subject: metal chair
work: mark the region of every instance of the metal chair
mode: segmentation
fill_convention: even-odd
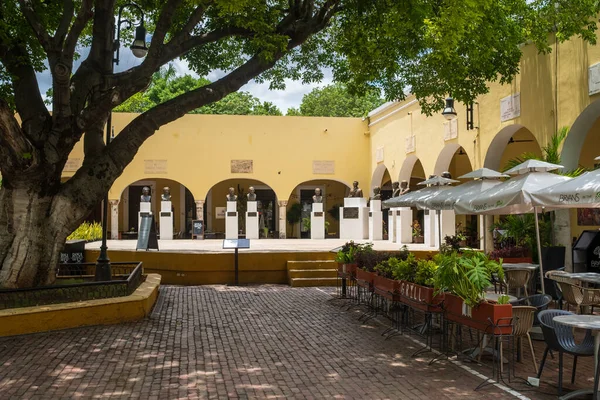
[[[546,292],[546,294],[550,295],[556,302],[559,309],[562,309],[562,303],[563,299],[562,294],[556,280],[550,279],[553,273],[559,272],[564,272],[565,267],[562,267],[555,270],[548,271],[544,277],[544,281]],[[535,325],[538,322],[536,317]]]
[[[538,326],[540,321],[536,318],[539,312],[547,309],[551,301],[552,303],[552,297],[548,294],[536,294],[531,296],[511,302],[512,306],[524,306],[526,305],[534,307],[536,310],[534,318],[533,326]]]
[[[544,335],[544,339],[547,345],[543,355],[542,361],[537,376],[539,380],[541,376],[549,350],[559,352],[559,366],[558,389],[559,396],[562,395],[563,357],[564,353],[570,354],[574,356],[573,368],[571,380],[571,384],[575,382],[577,359],[580,356],[594,356],[594,341],[590,331],[586,331],[586,335],[581,343],[577,344],[574,337],[572,328],[568,326],[557,323],[553,321],[554,317],[564,315],[572,315],[573,313],[561,310],[544,310],[537,315]]]
[[[528,269],[522,269],[518,268],[512,269],[512,268],[504,271],[504,278],[507,289],[508,294],[512,287],[517,289],[524,288],[525,297],[528,297],[528,293],[527,286],[532,275],[532,270]]]
[[[537,310],[535,307],[529,306],[513,306],[513,318],[515,322],[513,329],[513,337],[520,339],[526,337],[528,341],[534,367],[535,373],[538,374],[538,369],[534,350],[531,338],[529,332],[533,326],[534,320],[534,316]]]
[[[575,306],[578,314],[583,313],[583,307],[591,306],[592,307],[600,304],[600,289],[593,289],[559,281],[558,284],[563,294],[563,297],[567,305],[571,305]]]

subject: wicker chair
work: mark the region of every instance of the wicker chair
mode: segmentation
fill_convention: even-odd
[[[536,308],[536,312],[534,317],[534,321],[533,325],[536,326],[540,324],[537,318],[537,314],[541,311],[546,310],[548,306],[552,300],[551,296],[547,294],[536,294],[525,298],[521,299],[510,302],[513,306],[523,306],[527,305]]]
[[[517,289],[524,288],[525,297],[528,297],[528,293],[527,286],[532,275],[532,271],[529,269],[508,269],[504,271],[504,278],[507,289],[508,294],[512,287]]]
[[[520,339],[526,337],[528,341],[535,372],[537,375],[538,371],[536,358],[531,338],[529,332],[534,324],[534,316],[537,310],[535,307],[527,306],[513,306],[513,318],[515,322],[513,330],[513,337]]]
[[[563,295],[563,298],[567,305],[574,305],[578,314],[583,313],[583,307],[594,306],[600,305],[600,289],[595,289],[583,287],[565,282],[557,281]]]

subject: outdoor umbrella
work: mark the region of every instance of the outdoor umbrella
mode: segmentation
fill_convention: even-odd
[[[600,208],[600,168],[586,173],[567,182],[562,183],[546,188],[540,190],[532,194],[532,198],[535,205],[538,206],[553,208]]]
[[[476,196],[469,201],[458,201],[454,206],[456,213],[469,214],[493,214],[497,215],[535,213],[536,235],[541,276],[543,277],[543,271],[538,216],[539,207],[533,205],[532,193],[559,183],[568,182],[570,178],[547,172],[564,167],[558,165],[536,160],[529,160],[505,172],[507,174],[516,176],[489,189]],[[542,292],[545,293],[544,283],[542,278]]]
[[[432,210],[453,210],[454,204],[462,199],[470,199],[484,191],[489,189],[502,182],[498,179],[509,176],[487,168],[482,168],[459,177],[459,179],[465,179],[472,178],[474,179],[458,186],[451,187],[445,190],[439,191],[425,199],[417,202],[417,207]],[[484,221],[483,233],[485,236],[485,219]]]

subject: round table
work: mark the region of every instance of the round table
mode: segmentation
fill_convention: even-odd
[[[500,296],[508,296],[509,300],[508,301],[509,303],[517,300],[517,297],[510,295],[498,293],[486,293],[485,292],[484,297],[486,300],[497,301]]]
[[[600,346],[600,316],[586,315],[565,315],[552,318],[557,323],[581,329],[591,330],[594,335],[594,363],[595,367],[594,380],[594,388],[598,386],[597,378],[598,358]],[[581,389],[560,397],[564,400],[585,394],[593,393],[593,399],[598,399],[597,392],[595,394],[593,389]]]

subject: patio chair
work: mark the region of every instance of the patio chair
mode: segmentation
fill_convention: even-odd
[[[536,310],[534,318],[533,326],[538,326],[539,324],[537,317],[540,311],[547,310],[548,306],[552,300],[552,297],[548,294],[536,294],[510,303],[514,306],[524,306],[526,305],[534,307]]]
[[[525,297],[528,297],[528,293],[527,286],[532,275],[532,271],[529,269],[508,269],[504,271],[504,278],[507,289],[507,295],[511,288],[516,288],[519,294],[518,290],[522,288],[524,289]]]
[[[557,305],[559,309],[562,309],[562,304],[563,300],[562,293],[559,288],[556,280],[551,279],[550,277],[553,273],[558,272],[564,272],[564,266],[555,270],[547,272],[544,281],[545,286],[546,294],[551,296],[555,300]],[[538,322],[536,317],[534,325]]]
[[[515,322],[513,329],[513,336],[520,340],[525,337],[527,338],[531,354],[535,372],[537,375],[538,371],[536,358],[531,338],[529,332],[533,326],[534,320],[534,316],[537,310],[535,307],[529,306],[513,306],[513,318]]]
[[[563,359],[563,353],[574,355],[573,369],[571,379],[571,383],[575,383],[577,360],[579,356],[594,356],[594,341],[590,331],[588,329],[582,343],[576,344],[572,328],[568,326],[557,323],[553,321],[553,317],[564,315],[572,315],[572,312],[560,310],[544,310],[537,315],[544,335],[544,339],[547,345],[543,355],[542,361],[538,372],[537,379],[541,377],[547,356],[549,351],[555,351],[559,352],[559,366],[558,389],[558,396],[562,395]]]
[[[563,297],[567,305],[571,305],[575,306],[578,314],[583,313],[583,307],[591,306],[593,311],[593,307],[596,305],[600,305],[600,289],[595,289],[583,287],[565,282],[560,282],[559,280],[558,284],[563,294]]]

